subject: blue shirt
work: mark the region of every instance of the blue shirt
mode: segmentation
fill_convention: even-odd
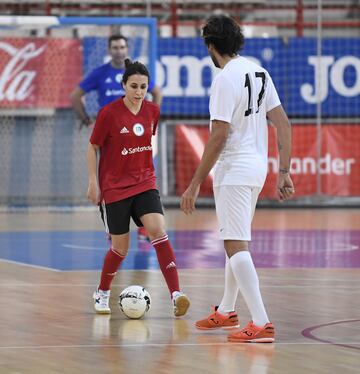
[[[125,70],[123,69],[114,68],[111,64],[111,61],[93,70],[86,78],[81,81],[79,85],[81,89],[87,93],[93,90],[96,90],[98,95],[98,101],[100,108],[110,103],[120,97],[124,96],[125,92],[122,86],[122,78]],[[152,91],[154,88],[154,83],[150,81],[148,91]]]

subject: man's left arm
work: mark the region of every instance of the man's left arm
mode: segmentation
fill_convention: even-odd
[[[291,126],[283,107],[280,105],[267,112],[267,117],[273,124],[276,128],[277,132],[277,137],[279,156],[279,165],[278,188],[278,193],[281,200],[289,199],[295,192],[295,190],[290,174],[291,148],[292,143],[291,130]]]
[[[200,163],[194,175],[190,184],[182,196],[180,205],[185,214],[191,214],[195,208],[195,202],[199,192],[201,184],[210,172],[218,159],[220,154],[224,147],[227,139],[230,127],[230,124],[226,122],[217,120],[212,120],[211,132],[209,140],[205,147]]]
[[[159,106],[161,106],[162,100],[163,97],[162,92],[159,86],[155,85],[152,90],[151,93],[153,98],[153,102],[157,104]]]

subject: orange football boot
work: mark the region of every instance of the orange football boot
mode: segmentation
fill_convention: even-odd
[[[239,322],[238,317],[235,311],[223,314],[217,312],[218,306],[214,306],[216,307],[212,307],[214,313],[210,314],[206,319],[200,320],[195,323],[195,328],[202,330],[212,330],[220,328],[228,329],[237,328],[239,327]]]
[[[274,327],[272,323],[268,323],[261,327],[255,326],[251,320],[247,325],[247,326],[240,330],[232,333],[228,337],[228,341],[233,342],[240,342],[263,343],[270,343],[274,342],[275,332]]]

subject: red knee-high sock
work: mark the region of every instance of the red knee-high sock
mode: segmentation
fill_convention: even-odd
[[[175,291],[179,291],[179,281],[177,269],[175,256],[167,235],[161,237],[152,241],[151,243],[155,248],[160,268],[167,284],[169,290],[171,294]]]
[[[99,287],[100,290],[106,291],[110,289],[110,285],[112,281],[115,276],[118,269],[125,257],[116,252],[113,248],[110,248],[105,257],[104,260]]]

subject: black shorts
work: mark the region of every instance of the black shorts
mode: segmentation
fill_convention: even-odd
[[[163,215],[163,210],[158,190],[152,189],[119,201],[108,204],[104,204],[100,205],[100,209],[101,217],[108,233],[115,235],[120,235],[129,232],[130,216],[138,227],[144,226],[143,225],[140,219],[143,215],[150,213],[159,213]]]

